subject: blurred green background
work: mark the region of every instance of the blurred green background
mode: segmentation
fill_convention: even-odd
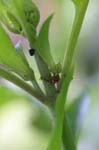
[[[88,8],[83,25],[79,39],[76,49],[75,60],[76,64],[76,68],[74,78],[69,90],[68,97],[68,103],[73,100],[81,94],[83,90],[87,89],[89,97],[88,107],[82,126],[81,134],[80,139],[78,145],[78,150],[99,150],[99,121],[98,117],[99,113],[99,91],[99,36],[99,10],[98,12],[99,0],[90,0]],[[48,110],[42,106],[38,107],[39,104],[28,95],[24,92],[12,84],[8,82],[3,79],[0,79],[0,150],[46,150],[46,148],[51,130],[52,126],[51,116]],[[45,18],[52,13],[55,12],[55,14],[51,25],[50,32],[50,41],[52,53],[55,60],[57,62],[62,60],[69,36],[71,29],[74,17],[74,7],[70,0],[49,0],[51,1],[45,0],[35,0],[35,2],[40,9],[41,17],[40,23],[38,27],[38,30]],[[12,39],[15,44],[17,42],[21,39],[17,36],[11,34]],[[85,112],[86,105],[83,105],[83,111]],[[24,44],[24,39],[21,38]]]

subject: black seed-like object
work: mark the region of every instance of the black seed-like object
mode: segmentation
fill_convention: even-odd
[[[29,48],[29,52],[30,56],[33,56],[35,53],[35,49],[31,48],[30,50]]]

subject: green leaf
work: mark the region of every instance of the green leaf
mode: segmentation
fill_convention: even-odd
[[[39,33],[36,44],[37,50],[39,54],[46,64],[51,68],[53,68],[55,65],[54,61],[52,57],[50,48],[49,39],[49,29],[50,25],[53,15],[53,14],[49,16],[44,22]]]
[[[66,116],[70,126],[72,134],[73,135],[76,142],[77,142],[78,138],[82,123],[84,119],[84,117],[86,113],[88,107],[89,99],[89,98],[88,94],[85,90],[78,98],[74,100],[74,102],[67,107],[66,112]]]
[[[64,114],[65,104],[67,95],[68,89],[70,82],[71,81],[73,76],[73,72],[74,68],[71,68],[69,72],[68,73],[68,74],[63,83],[60,93],[57,98],[55,106],[55,127],[54,127],[50,143],[48,147],[48,150],[61,150],[62,144],[62,134],[63,128]]]
[[[30,80],[31,76],[31,71],[32,73],[31,69],[30,69],[28,64],[24,63],[20,56],[16,51],[16,50],[13,45],[9,37],[1,25],[0,26],[0,64],[4,65],[10,69],[8,70],[10,70],[17,73],[19,75],[24,79],[26,80]]]

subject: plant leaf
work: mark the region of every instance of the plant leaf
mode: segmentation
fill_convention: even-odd
[[[44,22],[39,33],[36,44],[37,50],[39,54],[46,64],[51,68],[52,68],[56,65],[55,64],[52,57],[50,49],[49,38],[49,29],[50,25],[53,15],[53,14],[49,16]]]
[[[72,136],[73,135],[75,140],[77,141],[78,139],[79,132],[81,128],[82,123],[84,119],[84,117],[86,113],[88,106],[89,100],[89,96],[87,92],[85,91],[75,100],[74,101],[74,102],[67,107],[66,112],[66,116],[70,126],[72,132]]]
[[[31,73],[31,68],[30,70],[29,65],[23,62],[20,56],[17,52],[12,43],[9,37],[1,25],[0,26],[0,64],[7,66],[11,71],[15,72],[23,78],[23,79],[28,80],[30,79]]]

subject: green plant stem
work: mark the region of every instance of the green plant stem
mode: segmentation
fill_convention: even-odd
[[[19,87],[23,89],[31,95],[37,99],[41,102],[45,103],[45,100],[48,99],[39,93],[34,89],[32,89],[34,88],[19,78],[15,75],[1,68],[0,69],[0,76],[13,83]]]
[[[89,0],[84,0],[82,1],[77,3],[75,8],[76,8],[76,12],[73,26],[69,41],[68,43],[67,50],[65,53],[63,64],[62,79],[63,80],[67,73],[70,67],[72,62],[73,62],[73,58],[75,50],[75,49],[77,42],[80,32],[84,18],[88,4]]]
[[[84,0],[80,2],[79,1],[75,2],[76,10],[76,12],[73,26],[69,41],[68,43],[67,50],[65,53],[63,64],[63,68],[62,75],[61,83],[60,86],[64,80],[65,77],[68,72],[70,67],[71,67],[71,65],[73,62],[73,60],[75,49],[77,42],[80,32],[84,18],[85,14],[88,4],[89,0]],[[68,120],[68,116],[66,114],[64,118],[63,129],[63,142],[65,150],[76,150],[76,145],[74,141],[75,141],[75,140],[72,134],[69,124]]]
[[[64,114],[65,104],[68,91],[69,86],[71,81],[73,78],[74,67],[71,67],[71,68],[68,73],[67,77],[65,79],[60,92],[56,100],[56,102],[54,110],[53,110],[55,114],[54,117],[55,115],[55,125],[51,139],[50,144],[49,142],[48,150],[54,150],[58,149],[56,150],[61,150],[62,142],[62,134],[63,128]],[[70,137],[71,139],[71,135],[67,135]],[[74,150],[76,149],[72,149],[70,150]]]

